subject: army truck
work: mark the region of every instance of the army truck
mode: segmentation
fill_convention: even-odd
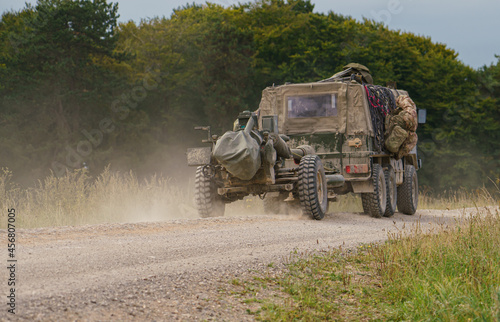
[[[300,206],[303,213],[319,221],[328,211],[329,201],[335,201],[339,194],[360,193],[364,212],[374,217],[392,216],[397,209],[404,214],[412,215],[417,211],[418,197],[418,185],[417,172],[420,166],[416,151],[416,108],[406,91],[372,85],[372,79],[367,68],[357,64],[351,64],[330,78],[316,82],[273,86],[264,89],[258,110],[254,112],[245,111],[240,114],[235,122],[233,129],[220,136],[211,134],[209,126],[196,128],[208,131],[207,147],[187,149],[188,165],[197,167],[195,182],[195,201],[200,217],[223,216],[226,204],[256,194],[264,200],[264,208],[267,213],[280,213],[288,206]]]

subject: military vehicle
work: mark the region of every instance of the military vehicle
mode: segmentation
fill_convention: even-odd
[[[349,193],[360,194],[364,212],[374,217],[392,216],[397,209],[404,214],[412,215],[416,212],[418,203],[418,187],[417,170],[421,167],[416,152],[416,107],[406,91],[374,85],[368,69],[363,65],[349,64],[340,72],[327,79],[316,82],[273,86],[264,89],[258,111],[243,111],[235,122],[233,129],[220,136],[210,134],[210,127],[195,128],[208,131],[207,147],[187,149],[188,166],[197,166],[195,182],[195,203],[201,217],[223,216],[226,204],[256,194],[264,200],[264,208],[267,213],[283,213],[283,205],[300,206],[303,213],[317,220],[322,219],[328,211],[329,201],[335,201],[338,195]]]

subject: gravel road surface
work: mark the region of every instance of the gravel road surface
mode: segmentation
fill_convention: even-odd
[[[384,240],[388,233],[416,221],[424,225],[452,220],[464,211],[420,210],[415,216],[407,216],[397,213],[391,218],[375,219],[359,213],[329,213],[321,222],[299,216],[261,215],[179,220],[165,222],[124,224],[105,224],[89,226],[30,229],[17,231],[16,320],[191,320],[253,320],[252,316],[245,313],[248,305],[223,291],[231,286],[230,280],[251,276],[253,270],[266,270],[271,262],[277,270],[292,252],[312,252],[340,246],[353,247],[359,244]],[[0,320],[11,319],[12,315],[7,313],[8,270],[3,268],[0,277],[0,290],[2,294]],[[1,253],[2,262],[7,264],[7,246]],[[8,233],[4,230],[0,230],[2,237]]]

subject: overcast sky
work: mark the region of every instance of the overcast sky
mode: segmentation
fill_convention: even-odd
[[[315,5],[315,12],[321,12],[325,13],[332,11],[361,20],[365,17],[383,22],[391,28],[411,32],[420,35],[430,36],[433,41],[443,43],[459,53],[459,59],[471,66],[476,68],[496,62],[495,54],[500,54],[500,20],[498,16],[500,12],[500,0],[478,0],[472,1],[450,0],[311,0]],[[193,0],[118,0],[119,5],[120,21],[133,20],[137,22],[142,18],[150,18],[156,16],[170,16],[174,8],[193,2]],[[0,9],[3,12],[11,9],[18,10],[24,7],[25,0],[1,0]],[[212,2],[228,6],[239,2],[232,0],[213,0]],[[196,0],[195,3],[204,3],[205,1]],[[36,1],[26,1],[32,3]]]

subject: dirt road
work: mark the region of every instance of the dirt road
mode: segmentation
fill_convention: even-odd
[[[17,250],[16,318],[22,320],[171,320],[175,319],[188,320],[214,319],[219,320],[251,320],[252,316],[245,314],[247,305],[223,292],[232,279],[247,277],[252,269],[266,269],[271,262],[277,268],[292,251],[302,252],[321,250],[342,245],[353,247],[361,243],[375,242],[387,238],[387,233],[417,220],[423,225],[452,219],[463,211],[422,210],[412,217],[397,213],[393,218],[374,219],[359,213],[334,213],[327,215],[321,222],[299,217],[277,216],[257,216],[180,220],[159,223],[107,224],[92,226],[19,230]],[[0,278],[2,297],[0,304],[0,319],[9,319],[6,302],[8,271],[2,268]],[[1,256],[3,263],[7,263],[7,251],[5,246]],[[0,234],[7,235],[4,229]]]

